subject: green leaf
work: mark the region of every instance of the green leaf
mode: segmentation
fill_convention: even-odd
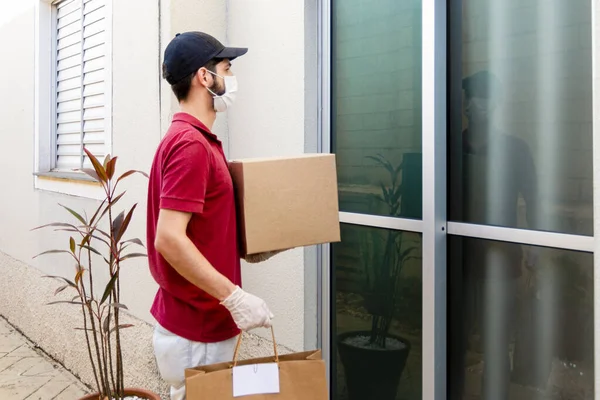
[[[94,229],[101,234],[109,240],[110,240],[110,234],[102,230],[97,228],[98,229]],[[106,242],[108,246],[110,247],[110,245],[108,245],[108,242]]]
[[[392,197],[392,200],[395,204],[399,200],[402,194],[403,184],[401,184],[396,188],[395,192]]]
[[[412,247],[407,249],[401,254],[400,258],[403,259],[407,256],[412,252],[415,250],[417,250],[417,247]]]
[[[113,234],[116,236],[120,230],[123,224],[125,218],[125,214],[123,210],[113,221],[112,230],[113,230]]]
[[[105,318],[103,324],[103,328],[104,332],[108,332],[110,328],[110,320],[111,314],[108,314]]]
[[[110,280],[106,286],[104,293],[101,300],[100,304],[103,304],[109,297],[113,289],[116,282],[117,276],[118,278],[118,273],[115,273]]]
[[[383,196],[387,204],[390,200],[388,191],[386,187],[385,187],[383,183],[380,183],[380,186],[382,190]]]
[[[43,252],[33,257],[33,259],[34,259],[43,255],[52,254],[56,254],[65,253],[71,255],[73,254],[68,251],[64,250],[49,250],[44,252]]]
[[[137,207],[137,204],[134,204],[131,209],[128,213],[123,222],[121,227],[116,235],[115,241],[118,242],[124,235],[129,225],[136,207]]]
[[[145,172],[137,170],[129,170],[121,175],[117,180],[117,183],[129,176],[133,174],[138,173],[146,177],[147,178],[149,178],[148,174],[145,173]]]
[[[79,330],[83,331],[87,330],[88,331],[93,332],[95,331],[91,328],[86,328],[88,329],[82,328],[74,328],[75,330]]]
[[[112,178],[114,175],[117,158],[118,157],[113,157],[105,166],[106,172],[108,179],[112,179]]]
[[[123,197],[126,192],[126,191],[116,197],[112,200],[111,204],[107,205],[100,217],[101,220],[111,208],[114,207],[117,202]]]
[[[89,223],[91,225],[93,225],[95,220],[99,213],[102,209],[107,200],[105,198],[100,205],[96,210],[92,218]]]
[[[96,235],[91,234],[93,235],[86,234],[86,236],[89,235],[90,237],[102,242],[108,246],[110,247],[109,242],[100,237]],[[95,228],[94,231],[97,231],[101,233],[109,238],[108,234],[107,234],[99,229]],[[70,232],[74,232],[74,230],[70,229],[61,229],[55,231],[63,231]],[[81,244],[79,246],[81,247],[85,245]]]
[[[107,176],[106,171],[103,166],[98,160],[88,149],[84,147],[84,150],[91,162],[93,166],[96,173],[102,182],[105,183],[109,180]]]
[[[65,206],[61,204],[58,204],[65,209],[81,222],[83,225],[87,225],[87,223],[83,217],[79,214],[70,208]]]
[[[395,174],[398,175],[403,168],[403,163],[405,162],[401,162],[396,168],[395,170]]]
[[[45,278],[49,278],[54,279],[61,280],[73,287],[76,287],[75,283],[74,283],[66,278],[60,276],[56,276],[46,275],[42,277]]]
[[[41,229],[48,227],[67,227],[75,229],[76,231],[80,231],[74,225],[66,223],[51,223],[49,224],[43,225],[32,229],[32,231],[38,230]]]
[[[382,166],[384,165],[381,159],[377,157],[371,156],[366,156],[365,158],[373,160],[378,164],[382,165]]]
[[[60,229],[55,229],[54,232],[67,232],[78,233],[82,235],[85,235],[85,233],[80,230],[76,228],[75,229],[71,228],[64,228]]]
[[[147,257],[147,254],[141,253],[130,253],[119,259],[121,260],[118,261],[124,261],[128,259],[140,257]]]
[[[371,156],[366,156],[365,158],[373,160],[380,165],[386,169],[390,174],[393,180],[394,170],[394,169],[391,164],[387,161],[383,155],[379,154],[378,153],[377,157]]]
[[[64,285],[56,289],[54,293],[55,296],[60,293],[66,289],[70,287],[73,287],[69,284],[65,285]],[[78,295],[77,297],[79,297]]]
[[[79,305],[83,305],[83,303],[82,302],[68,301],[56,301],[52,302],[46,304],[48,305],[63,304],[70,304]]]
[[[112,303],[107,306],[109,307],[118,308],[128,310],[128,307],[126,305],[118,303]]]
[[[110,248],[110,245],[108,241],[96,235],[92,235],[92,239],[93,238],[99,241],[100,241],[106,245],[106,246]]]
[[[69,242],[71,253],[75,254],[75,252],[76,246],[75,241],[73,237],[70,237]]]
[[[103,165],[106,170],[108,162],[111,160],[110,154],[107,154],[105,157],[103,164]]]
[[[80,268],[76,274],[75,279],[75,283],[78,284],[82,277],[85,270],[82,267],[81,270]]]
[[[129,328],[135,326],[132,324],[122,324],[118,326],[118,328],[119,330]],[[114,327],[110,330],[109,335],[117,330],[117,327]]]
[[[141,240],[137,238],[133,238],[122,242],[122,244],[131,243],[133,243],[145,248],[145,246]]]
[[[82,239],[80,245],[79,243],[79,247],[82,247],[88,245],[91,239],[91,235],[88,232]]]
[[[100,256],[102,256],[102,255],[99,251],[92,247],[88,245],[82,245],[84,246],[79,246],[83,249],[85,249],[91,251],[91,252]]]
[[[390,162],[384,159],[382,162],[384,166],[384,167],[390,174],[390,176],[393,180],[394,173],[394,169]]]
[[[95,180],[100,183],[102,182],[100,178],[96,172],[95,171],[95,170],[87,168],[84,168],[80,170],[83,172],[94,179]]]

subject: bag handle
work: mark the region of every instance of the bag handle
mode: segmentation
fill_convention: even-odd
[[[237,367],[238,357],[238,353],[242,340],[243,332],[241,332],[238,338],[234,353],[233,360],[233,367]],[[275,340],[274,328],[271,325],[271,332],[272,336],[273,346],[275,361],[278,365],[279,364],[279,360],[276,341]]]

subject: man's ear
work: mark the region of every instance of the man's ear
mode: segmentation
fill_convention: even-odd
[[[196,82],[200,85],[209,88],[212,84],[212,79],[213,79],[210,73],[204,68],[200,68],[196,73],[195,77],[194,79],[198,81]]]

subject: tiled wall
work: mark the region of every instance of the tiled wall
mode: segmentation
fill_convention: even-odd
[[[592,173],[592,106],[591,9],[589,0],[504,0],[500,2],[493,0],[466,0],[463,12],[463,76],[486,69],[496,74],[502,83],[504,103],[496,116],[496,124],[508,133],[521,137],[529,144],[537,170],[541,193],[549,213],[589,214],[589,229],[591,233]]]
[[[335,1],[334,24],[333,61],[335,133],[335,141],[338,163],[340,184],[371,185],[379,186],[379,181],[386,178],[385,171],[364,157],[382,153],[392,164],[397,165],[405,152],[421,152],[421,105],[420,86],[421,64],[421,5],[419,0],[398,1],[390,0],[379,0],[375,3],[367,0]]]

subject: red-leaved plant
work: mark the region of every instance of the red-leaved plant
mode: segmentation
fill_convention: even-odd
[[[90,361],[100,399],[124,399],[123,365],[120,330],[133,325],[119,323],[119,310],[128,308],[120,302],[120,267],[124,261],[137,257],[145,257],[146,254],[126,251],[132,245],[144,246],[141,240],[137,238],[125,240],[125,235],[132,219],[137,204],[133,205],[126,215],[123,210],[113,219],[115,205],[124,197],[125,191],[117,194],[117,188],[122,180],[133,174],[138,173],[148,177],[144,172],[131,170],[115,178],[117,157],[107,156],[102,164],[89,150],[84,149],[94,168],[81,170],[103,186],[105,197],[89,220],[85,211],[83,216],[68,207],[61,205],[77,221],[72,223],[64,222],[55,222],[38,227],[33,230],[51,227],[55,231],[70,232],[68,250],[48,250],[36,256],[61,253],[67,254],[75,263],[75,274],[73,280],[58,276],[46,276],[66,283],[55,290],[55,295],[69,289],[78,292],[71,300],[52,302],[48,304],[71,304],[80,306],[83,318],[83,328],[75,328],[84,332]],[[94,290],[94,280],[92,262],[92,253],[101,257],[107,266],[110,277],[100,297]],[[108,226],[108,231],[101,229],[100,226]]]

